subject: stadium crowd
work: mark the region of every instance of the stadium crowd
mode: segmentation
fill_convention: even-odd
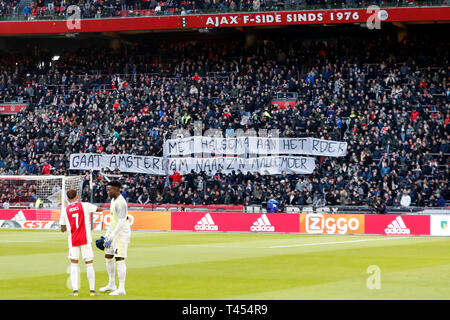
[[[28,54],[0,54],[0,101],[15,101],[18,97],[31,102],[29,107],[15,115],[0,117],[0,174],[87,174],[69,169],[69,154],[76,153],[132,154],[162,156],[162,143],[178,127],[193,131],[193,121],[203,121],[205,131],[209,128],[221,129],[225,136],[234,137],[236,129],[277,130],[282,137],[314,137],[348,142],[348,156],[340,158],[318,157],[314,174],[304,176],[285,172],[279,175],[244,174],[238,171],[232,174],[208,172],[170,172],[170,177],[130,174],[123,175],[124,193],[129,203],[211,204],[264,204],[270,199],[277,199],[281,205],[368,205],[378,197],[388,206],[444,206],[449,199],[449,142],[450,100],[448,42],[438,38],[427,38],[422,36],[398,43],[395,39],[384,37],[368,40],[341,39],[334,41],[261,41],[254,47],[247,47],[239,41],[215,42],[162,42],[127,46],[116,52],[108,48],[99,47],[61,53],[58,60],[43,48],[29,48]],[[105,175],[94,172],[93,200],[98,203],[107,202]],[[298,96],[293,107],[270,105],[275,93],[296,92]],[[89,201],[89,182],[85,181],[83,197]]]
[[[147,0],[75,0],[70,1],[62,0],[36,0],[23,7],[22,12],[17,12],[20,7],[18,5],[20,1],[14,0],[10,2],[2,0],[0,3],[0,15],[5,17],[11,15],[24,17],[26,19],[35,19],[41,16],[46,16],[63,17],[67,15],[69,6],[76,5],[80,8],[80,13],[82,18],[99,18],[119,16],[136,16],[184,14],[198,13],[206,11],[215,12],[249,11],[272,10],[280,10],[284,8],[291,8],[302,4],[302,0],[284,0],[280,1],[268,0],[197,0],[193,1],[181,0],[169,0],[165,1]],[[319,0],[306,0],[303,4],[311,6],[318,4],[325,4],[325,1]],[[347,1],[339,0],[333,0],[332,4],[343,4]],[[356,4],[359,2],[351,0],[348,5]]]

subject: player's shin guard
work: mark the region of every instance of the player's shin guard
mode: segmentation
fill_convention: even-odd
[[[73,291],[78,291],[78,284],[79,268],[78,263],[71,263],[70,270],[70,277]]]
[[[126,265],[124,260],[120,260],[122,261],[117,261],[117,267],[119,283],[119,290],[124,291],[125,289],[126,271]]]
[[[109,285],[111,286],[115,286],[115,262],[113,258],[109,259],[106,258],[106,268],[109,278]]]
[[[90,264],[86,264],[86,271],[89,284],[89,287],[90,291],[94,291],[95,289],[95,273],[94,268],[92,263],[88,263]]]

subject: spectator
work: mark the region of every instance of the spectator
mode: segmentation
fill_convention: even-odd
[[[403,190],[403,196],[402,194],[401,200],[400,202],[401,206],[405,208],[410,206],[411,202],[411,198],[406,189]]]
[[[376,213],[379,214],[387,214],[387,207],[385,203],[383,203],[382,199],[378,197],[376,201]]]
[[[47,162],[49,161],[45,161],[43,166],[41,170],[41,174],[44,175],[50,175],[51,173],[51,165]]]
[[[181,176],[179,172],[175,170],[173,170],[173,174],[169,177],[172,181],[172,185],[171,183],[172,188],[176,188],[177,187],[181,184],[182,180]]]
[[[260,9],[260,0],[253,0],[253,11],[259,11]]]
[[[147,204],[151,202],[150,194],[148,193],[146,189],[144,189],[142,193],[141,192],[138,198],[137,197],[137,202],[141,204]],[[159,199],[162,200],[162,199],[163,198]],[[158,203],[158,198],[157,201]]]
[[[28,4],[24,7],[23,12],[23,14],[25,19],[28,20],[31,18],[32,10],[30,5]]]
[[[279,202],[275,199],[269,199],[268,203],[267,204],[267,212],[270,213],[275,213],[279,211]]]
[[[46,1],[49,14],[53,16],[55,14],[55,10],[54,1],[52,0],[48,0]]]
[[[442,196],[440,192],[438,192],[436,196],[437,199],[436,202],[437,207],[445,207],[446,205],[446,201],[444,197]]]
[[[161,13],[162,9],[160,4],[159,1],[156,5],[155,10],[154,8],[154,13],[155,15],[159,15]]]

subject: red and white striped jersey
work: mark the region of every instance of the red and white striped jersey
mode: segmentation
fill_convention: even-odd
[[[97,211],[97,206],[89,203],[83,202],[75,202],[69,204],[63,211],[61,215],[60,222],[61,225],[66,225],[67,230],[69,234],[69,246],[78,246],[85,245],[92,242],[89,214],[89,213]]]

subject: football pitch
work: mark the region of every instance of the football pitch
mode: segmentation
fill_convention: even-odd
[[[96,297],[89,297],[84,263],[80,264],[80,297],[70,297],[69,261],[67,257],[67,235],[57,231],[4,230],[0,231],[0,300],[21,299],[101,299],[111,300],[116,299],[210,300],[349,299],[450,299],[450,238],[438,237],[426,237],[272,234],[185,232],[157,232],[133,231],[128,253],[127,264],[126,296],[110,296],[106,293]],[[103,252],[97,249],[94,244],[96,281],[97,290],[108,283]],[[93,232],[94,241],[105,232]]]

